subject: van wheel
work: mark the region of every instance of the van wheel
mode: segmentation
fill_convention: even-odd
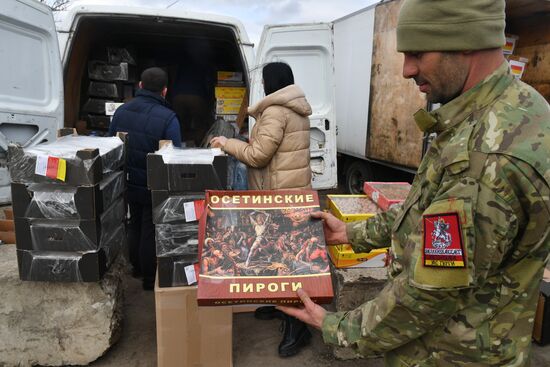
[[[371,169],[369,165],[363,162],[359,161],[355,161],[350,164],[346,171],[345,178],[346,187],[346,191],[351,194],[363,194],[363,185],[365,181],[372,180],[373,177]]]

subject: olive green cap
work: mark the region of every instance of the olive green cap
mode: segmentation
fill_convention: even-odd
[[[454,51],[478,50],[502,47],[505,43],[505,0],[404,0],[399,15],[397,30],[397,52]]]

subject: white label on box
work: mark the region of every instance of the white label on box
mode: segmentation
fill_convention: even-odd
[[[46,176],[48,164],[48,158],[50,158],[46,155],[37,155],[36,158],[35,174],[43,176]]]
[[[191,285],[197,282],[196,278],[195,269],[194,265],[192,264],[190,265],[189,265],[184,268],[188,285]]]
[[[188,202],[184,203],[184,208],[185,218],[186,222],[196,221],[197,219],[196,211],[195,208],[195,204],[193,200],[192,202]]]
[[[124,104],[125,103],[106,102],[105,105],[105,114],[108,116],[113,116],[117,108]]]

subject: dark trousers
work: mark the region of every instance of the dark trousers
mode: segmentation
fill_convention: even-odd
[[[151,202],[147,203],[133,202],[129,201],[130,218],[130,222],[128,234],[129,256],[132,267],[143,275],[144,282],[154,282],[156,267],[155,229],[152,219],[152,213]]]

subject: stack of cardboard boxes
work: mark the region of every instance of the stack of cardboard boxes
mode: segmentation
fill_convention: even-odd
[[[206,189],[225,189],[227,185],[227,157],[218,149],[175,149],[169,141],[161,141],[160,150],[147,156],[148,186],[152,193],[153,217],[156,232],[157,270],[157,281],[155,287],[155,296],[158,367],[181,366],[232,366],[232,307],[201,307],[197,306],[198,254],[198,220],[202,214]]]
[[[160,150],[147,156],[148,185],[152,195],[153,221],[155,225],[155,234],[159,287],[171,287],[194,284],[186,274],[185,269],[198,261],[198,220],[202,214],[204,203],[204,190],[209,189],[223,189],[227,187],[227,157],[218,149],[182,149],[174,148],[171,143],[162,141]]]
[[[127,48],[107,47],[96,60],[89,61],[88,66],[88,78],[87,88],[82,92],[85,96],[82,108],[82,120],[86,122],[87,130],[94,131],[96,135],[102,135],[106,133],[109,127],[111,118],[118,106],[133,97],[134,93],[136,79],[134,70],[136,63],[135,58]],[[82,85],[86,86],[86,82]]]
[[[331,213],[344,222],[351,222],[370,219],[378,213],[386,211],[395,205],[400,205],[406,198],[411,188],[410,184],[403,182],[364,182],[364,191],[366,195],[327,195],[328,207]],[[356,268],[383,267],[386,263],[386,258],[387,248],[376,248],[367,253],[356,253],[349,244],[334,246],[329,246],[328,248],[331,259],[336,268]]]
[[[15,223],[17,255],[21,280],[72,282],[90,282],[100,280],[123,248],[125,241],[125,222],[126,216],[124,163],[125,159],[125,134],[116,137],[106,138],[66,135],[53,142],[26,149],[16,145],[9,145],[9,164],[12,183],[12,201]]]
[[[223,118],[226,122],[236,123],[246,95],[246,87],[244,86],[243,73],[241,72],[217,71],[217,86],[215,87],[216,109],[216,118]]]

